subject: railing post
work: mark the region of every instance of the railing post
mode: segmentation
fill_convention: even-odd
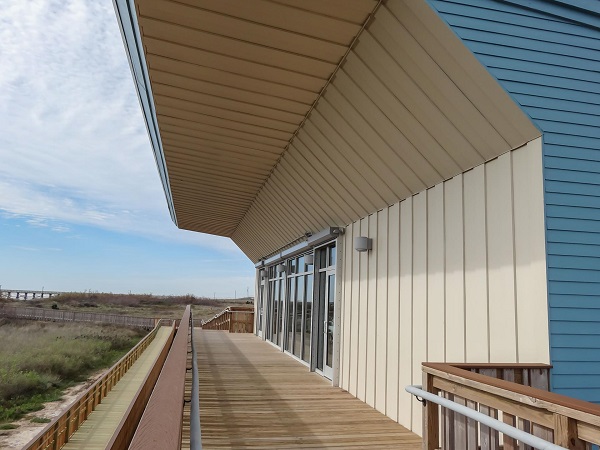
[[[423,450],[434,450],[439,448],[439,409],[438,405],[432,402],[426,402],[423,414]],[[423,390],[431,393],[437,395],[438,391],[433,385],[433,376],[423,371]]]
[[[58,450],[59,446],[58,445],[58,441],[59,425],[58,421],[57,421],[54,426],[53,437],[52,449],[54,450]]]
[[[559,414],[554,414],[554,443],[560,446],[573,450],[586,450],[586,444],[579,439],[578,440],[577,428],[577,424],[576,420],[570,418]]]
[[[65,442],[66,444],[69,440],[71,427],[71,422],[72,406],[67,412],[66,418],[65,435]]]

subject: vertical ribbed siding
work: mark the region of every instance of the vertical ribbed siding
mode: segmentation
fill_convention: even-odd
[[[421,408],[403,388],[408,385],[421,383],[421,363],[425,361],[476,362],[499,362],[548,361],[547,294],[545,288],[546,274],[545,261],[541,142],[539,137],[525,146],[350,224],[345,231],[344,288],[339,304],[343,318],[339,382],[341,387],[417,433],[421,431]],[[373,250],[361,253],[353,250],[353,237],[367,236],[373,239]]]
[[[527,3],[527,9],[512,1],[481,0],[473,7],[472,2],[429,0],[433,6],[543,132],[545,199],[551,358],[553,366],[552,387],[556,392],[594,402],[600,402],[600,89],[600,19],[598,15],[548,1],[538,0]]]

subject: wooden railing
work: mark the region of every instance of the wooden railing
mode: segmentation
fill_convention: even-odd
[[[252,333],[254,329],[254,307],[229,307],[208,320],[202,322],[202,330],[223,330],[235,333]]]
[[[114,365],[99,379],[80,395],[63,414],[53,420],[25,446],[22,450],[44,450],[49,449],[56,450],[65,445],[81,425],[101,402],[150,344],[153,340],[162,324],[159,322],[153,330],[147,335],[131,350]],[[168,350],[170,339],[165,346]],[[170,335],[174,335],[174,327]]]
[[[423,390],[445,398],[498,419],[509,425],[568,449],[590,449],[592,444],[600,444],[600,405],[595,404],[548,392],[548,375],[550,366],[541,364],[469,365],[463,364],[423,363]],[[514,439],[464,416],[429,401],[425,403],[423,434],[424,450],[442,449],[489,450],[502,448],[506,450],[531,449]]]
[[[171,332],[165,344],[153,363],[151,368],[139,387],[133,399],[108,444],[105,448],[114,449],[124,449],[128,447],[132,439],[150,398],[162,370],[175,336],[177,328],[174,323],[171,326]]]
[[[85,322],[103,323],[116,325],[131,326],[147,328],[153,328],[157,320],[153,318],[136,317],[114,314],[95,313],[75,311],[25,307],[0,306],[0,317],[20,319],[50,321]]]
[[[181,444],[185,383],[187,365],[191,307],[187,306],[178,328],[170,350],[151,396],[128,449],[133,450],[159,449],[164,450],[180,450]]]

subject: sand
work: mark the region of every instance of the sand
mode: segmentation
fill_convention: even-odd
[[[31,420],[34,417],[53,419],[59,416],[75,401],[77,397],[94,383],[97,379],[101,377],[105,370],[103,370],[89,377],[86,381],[65,390],[60,400],[52,402],[46,403],[43,409],[29,414],[20,420],[11,422],[19,427],[11,430],[0,430],[0,448],[4,450],[15,449],[21,449],[33,439],[48,423],[32,423]]]

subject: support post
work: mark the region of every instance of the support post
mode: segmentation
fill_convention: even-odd
[[[577,428],[577,424],[576,420],[570,418],[559,414],[554,414],[554,443],[562,447],[564,447],[570,450],[586,450],[586,444],[578,438]]]
[[[439,407],[436,403],[430,402],[425,403],[423,417],[423,450],[435,450],[439,448]],[[423,389],[437,396],[438,390],[433,385],[433,376],[423,371]]]

